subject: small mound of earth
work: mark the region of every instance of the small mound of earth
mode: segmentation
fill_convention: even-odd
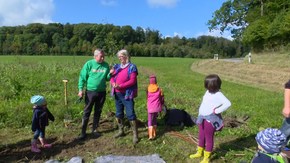
[[[225,127],[234,128],[238,127],[246,123],[246,122],[249,118],[249,116],[245,116],[241,117],[238,117],[240,118],[234,117],[226,117],[224,120],[224,125]]]

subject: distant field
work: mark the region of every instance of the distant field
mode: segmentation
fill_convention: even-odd
[[[275,54],[257,55],[253,54],[252,57],[252,62],[253,63],[249,64],[246,56],[242,63],[238,62],[230,62],[221,60],[215,61],[217,60],[201,60],[193,64],[191,68],[193,71],[198,72],[203,74],[216,73],[225,79],[237,83],[239,83],[259,88],[272,91],[276,91],[281,92],[284,87],[284,83],[290,79],[290,54]]]
[[[197,127],[174,127],[170,129],[164,126],[163,119],[159,116],[158,138],[154,141],[147,141],[147,130],[143,127],[139,128],[141,141],[133,148],[131,144],[131,134],[121,139],[112,139],[116,128],[110,127],[108,131],[102,128],[103,136],[97,139],[92,139],[83,143],[75,142],[74,138],[79,135],[83,104],[76,104],[78,75],[83,63],[93,57],[55,56],[0,56],[0,130],[0,159],[9,162],[43,162],[51,158],[66,161],[71,157],[77,155],[84,157],[87,162],[91,162],[95,157],[108,154],[125,155],[144,155],[157,153],[167,162],[200,162],[188,159],[189,154],[194,153],[196,145],[186,142],[183,138],[171,136],[170,131],[174,130],[186,137],[190,135],[197,137]],[[280,59],[281,63],[273,63],[275,57],[267,61],[261,56],[253,56],[253,64],[243,63],[239,64],[219,61],[182,58],[149,58],[140,57],[132,58],[132,62],[136,64],[139,70],[138,81],[139,94],[135,101],[136,112],[139,120],[145,124],[147,120],[146,103],[146,88],[148,84],[148,75],[156,74],[158,83],[164,90],[166,104],[170,108],[183,109],[192,115],[197,116],[198,107],[205,91],[203,84],[204,76],[210,73],[218,73],[223,80],[222,91],[232,102],[232,107],[223,114],[226,124],[222,132],[216,133],[214,154],[212,158],[212,162],[249,162],[253,156],[256,149],[255,135],[261,129],[269,127],[280,128],[283,119],[281,112],[283,104],[283,84],[289,79],[289,56],[285,55]],[[30,154],[30,141],[32,134],[30,130],[32,112],[29,100],[33,94],[41,94],[48,98],[49,108],[56,118],[56,122],[50,124],[47,129],[47,133],[54,145],[53,151],[47,150],[40,155]],[[108,113],[115,112],[114,101],[108,94],[102,115],[102,119],[108,119]],[[64,90],[63,79],[68,79],[68,105],[64,106]],[[72,125],[68,128],[64,127],[63,120],[68,117],[72,119]],[[116,62],[117,58],[106,58],[109,63]],[[115,121],[108,121],[113,127]]]

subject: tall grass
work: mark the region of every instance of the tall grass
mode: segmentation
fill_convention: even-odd
[[[23,128],[30,129],[32,112],[30,101],[31,96],[37,94],[44,95],[47,99],[49,108],[56,118],[56,123],[51,124],[56,133],[63,131],[62,122],[67,116],[74,120],[81,120],[83,104],[75,104],[78,90],[77,85],[79,72],[85,62],[93,57],[77,57],[67,56],[63,57],[53,56],[0,56],[0,63],[0,129],[4,130],[8,128],[16,129]],[[283,96],[282,92],[271,92],[256,88],[226,81],[222,79],[222,92],[229,98],[232,103],[232,107],[223,114],[224,119],[238,119],[248,116],[249,118],[245,123],[233,128],[225,127],[222,132],[216,133],[215,151],[214,158],[220,161],[225,160],[229,162],[249,161],[253,155],[256,145],[254,136],[260,129],[269,127],[280,128],[283,119],[281,115],[281,111],[283,103]],[[204,75],[196,73],[190,69],[192,63],[196,61],[195,59],[167,58],[139,58],[132,58],[132,62],[136,64],[139,70],[138,81],[139,94],[135,101],[136,111],[139,120],[146,122],[147,118],[146,105],[146,95],[145,91],[149,81],[148,76],[152,74],[156,74],[158,83],[165,93],[165,99],[166,105],[170,108],[174,108],[183,109],[196,117],[198,113],[198,108],[205,90],[203,86]],[[195,147],[185,143],[171,140],[167,137],[163,137],[154,142],[155,146],[154,151],[161,154],[168,162],[174,162],[179,161],[186,162],[190,162],[187,157],[191,153],[195,151]],[[110,90],[108,86],[108,93],[106,102],[103,111],[103,115],[110,111],[115,111],[114,101],[109,94]],[[68,106],[64,105],[64,88],[63,79],[69,79],[67,87],[68,91]],[[193,127],[180,131],[184,133],[188,132],[197,135],[197,128]],[[144,146],[143,153],[148,153],[153,148],[143,142],[139,142]],[[170,143],[163,144],[164,139]],[[237,154],[243,154],[242,157],[237,157]]]

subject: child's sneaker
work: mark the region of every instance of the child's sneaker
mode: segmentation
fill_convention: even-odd
[[[51,148],[52,146],[52,144],[45,144],[41,146],[44,148]]]
[[[33,143],[32,141],[31,147],[31,151],[35,153],[40,153],[41,151],[37,146],[37,144],[35,140]]]
[[[43,138],[39,138],[39,142],[40,141],[43,148],[51,148],[52,146],[52,145],[45,142],[47,141]]]

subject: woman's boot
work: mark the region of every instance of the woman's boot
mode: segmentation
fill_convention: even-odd
[[[123,120],[119,118],[116,119],[118,126],[118,132],[114,137],[116,138],[121,137],[125,135],[124,130]]]
[[[133,131],[133,144],[137,144],[139,140],[138,137],[138,130],[136,122],[136,120],[132,120],[134,121],[130,121],[131,127]]]

